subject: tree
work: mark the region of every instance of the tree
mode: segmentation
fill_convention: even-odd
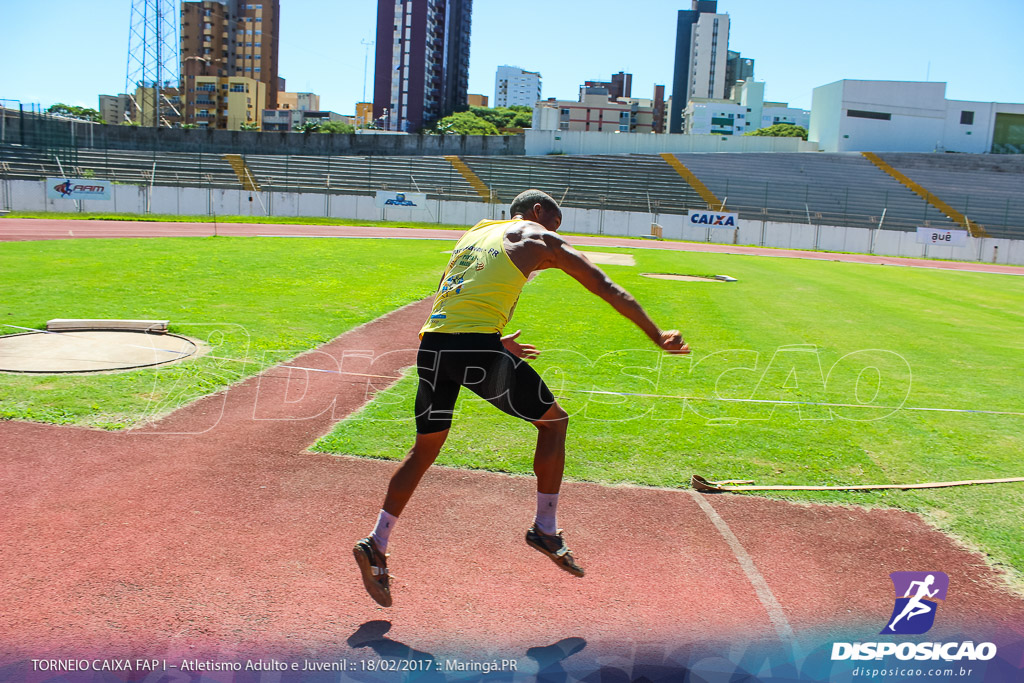
[[[803,127],[787,123],[779,123],[768,127],[745,133],[745,135],[752,136],[787,137],[798,137],[807,140],[808,134],[807,130]]]
[[[258,124],[251,122],[244,122],[240,124],[240,130],[247,131],[257,131],[260,129]]]
[[[320,133],[331,134],[349,134],[354,133],[355,129],[352,125],[341,121],[326,121],[320,125],[319,130]]]
[[[471,107],[469,111],[478,117],[491,123],[498,129],[511,127],[526,128],[532,126],[532,111],[530,107],[518,105],[519,106],[490,108],[482,107]]]
[[[80,106],[68,105],[61,103],[55,103],[46,110],[46,113],[100,123],[106,123],[97,110]]]
[[[302,125],[297,124],[294,128],[295,132],[300,132],[308,134],[319,131],[322,122],[315,120],[306,120]]]
[[[458,112],[443,118],[435,124],[435,129],[442,134],[477,135],[499,135],[498,129],[494,124],[470,112]]]

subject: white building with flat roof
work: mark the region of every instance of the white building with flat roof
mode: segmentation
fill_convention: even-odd
[[[946,82],[925,82],[841,80],[814,89],[808,140],[818,143],[823,151],[926,152],[941,151],[971,153],[1024,153],[1024,104],[946,100]]]
[[[496,73],[494,107],[521,106],[533,107],[535,103],[541,99],[541,74],[537,72],[532,72],[513,66],[504,65],[498,67]]]
[[[787,123],[807,128],[810,121],[811,111],[788,107],[788,103],[763,101],[765,82],[745,81],[734,87],[732,99],[692,98],[683,112],[683,132],[692,135],[710,134],[715,135],[740,135],[781,123]]]

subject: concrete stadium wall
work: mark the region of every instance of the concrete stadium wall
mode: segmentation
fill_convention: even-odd
[[[250,192],[239,189],[194,188],[159,186],[115,185],[111,201],[78,201],[46,198],[45,181],[5,180],[1,196],[10,210],[25,211],[177,214],[181,215],[304,216],[472,225],[480,220],[504,218],[507,207],[502,205],[435,199],[422,208],[376,207],[373,196],[314,193]],[[871,253],[878,255],[974,261],[1024,266],[1024,240],[992,239],[970,239],[965,247],[940,246],[917,244],[915,232],[750,220],[740,219],[737,230],[714,228],[692,224],[685,215],[568,208],[563,209],[563,232],[636,237],[650,234],[651,223],[661,224],[664,238],[700,242],[794,249]],[[275,226],[267,225],[268,234],[274,232]]]
[[[610,132],[539,130],[527,129],[525,133],[525,151],[527,155],[544,155],[556,152],[574,155],[579,154],[639,154],[731,152],[744,153],[767,152],[819,152],[818,144],[805,141],[799,138],[744,136],[620,133]]]

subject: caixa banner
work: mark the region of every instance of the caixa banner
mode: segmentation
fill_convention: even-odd
[[[950,246],[967,246],[968,231],[963,230],[948,230],[923,227],[917,227],[917,242],[923,244],[932,244]]]
[[[375,203],[378,208],[393,207],[416,208],[425,207],[428,196],[424,193],[400,192],[377,191],[375,197]]]
[[[47,178],[47,199],[98,200],[111,200],[111,181],[90,179]]]
[[[734,229],[738,227],[738,213],[726,213],[713,211],[697,210],[689,209],[688,219],[691,224],[717,228],[727,228]]]

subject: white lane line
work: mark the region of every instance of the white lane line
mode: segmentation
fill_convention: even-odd
[[[726,523],[706,500],[703,495],[693,490],[687,491],[694,499],[725,540],[734,554],[748,579],[753,586],[759,600],[767,612],[778,636],[785,641],[792,641],[795,636],[779,602],[772,592],[766,581],[738,539]]]

